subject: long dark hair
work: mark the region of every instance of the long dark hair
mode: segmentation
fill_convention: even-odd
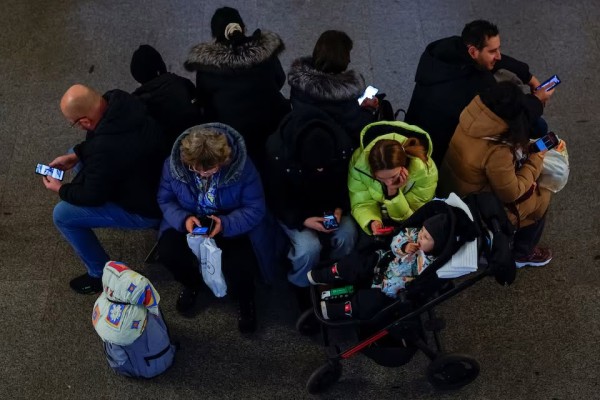
[[[508,126],[508,131],[502,136],[515,146],[525,148],[528,144],[531,130],[529,117],[526,112],[526,108],[525,103],[526,99],[525,95],[517,85],[511,82],[501,82],[483,91],[480,95],[481,101],[495,114],[506,122]]]

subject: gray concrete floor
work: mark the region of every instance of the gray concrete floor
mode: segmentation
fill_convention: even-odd
[[[183,319],[173,310],[178,287],[160,266],[143,266],[143,258],[153,242],[152,233],[99,232],[111,255],[130,264],[153,280],[163,299],[162,305],[173,333],[183,344],[175,366],[164,375],[150,381],[135,381],[116,376],[109,370],[90,320],[94,296],[78,296],[68,288],[68,280],[83,271],[81,264],[53,227],[51,214],[58,197],[47,191],[34,171],[36,162],[48,162],[82,138],[80,131],[69,129],[58,108],[59,99],[69,85],[80,81],[101,91],[117,88],[132,90],[137,86],[129,74],[130,54],[142,43],[152,44],[162,53],[171,71],[186,75],[181,66],[191,45],[210,38],[209,21],[215,7],[227,4],[220,1],[27,1],[3,0],[0,16],[0,144],[0,350],[1,398],[306,398],[305,381],[325,358],[317,342],[294,332],[295,304],[284,284],[260,290],[259,331],[251,338],[240,337],[235,328],[235,307],[229,302],[203,298],[207,305],[195,319]],[[229,1],[227,3],[239,8],[249,29],[262,28],[280,33],[288,48],[281,58],[286,70],[293,58],[310,53],[317,36],[325,29],[343,29],[355,40],[352,67],[364,74],[367,82],[384,90],[397,108],[408,106],[417,60],[427,42],[459,32],[466,21],[483,17],[499,24],[504,52],[528,62],[540,80],[556,73],[564,80],[544,113],[552,129],[568,141],[572,172],[568,186],[553,199],[542,243],[551,246],[556,257],[548,267],[519,271],[517,281],[511,287],[500,287],[490,278],[441,306],[440,311],[448,320],[445,337],[448,350],[469,353],[482,363],[479,380],[457,392],[437,392],[423,379],[428,360],[421,353],[401,369],[382,368],[361,355],[347,361],[341,381],[322,398],[378,398],[551,399],[598,398],[600,359],[600,278],[598,186],[600,144],[598,106],[600,47],[600,8],[597,0],[577,1],[377,1]]]

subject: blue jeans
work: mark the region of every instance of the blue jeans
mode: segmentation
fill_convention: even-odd
[[[99,207],[76,206],[61,200],[54,208],[53,217],[55,225],[85,264],[88,274],[93,277],[101,277],[105,263],[110,259],[100,243],[92,228],[106,228],[139,229],[158,228],[161,219],[150,218],[130,213],[114,203],[107,203]]]
[[[329,234],[319,234],[314,230],[306,228],[300,231],[296,229],[291,229],[279,222],[290,241],[290,249],[288,253],[288,257],[292,264],[292,269],[288,274],[288,280],[297,287],[306,287],[310,285],[307,276],[307,272],[313,269],[319,263],[322,246],[320,238],[329,238],[331,249],[330,258],[334,260],[338,260],[352,251],[355,245],[357,239],[358,233],[356,224],[351,216],[342,216],[340,223],[340,227],[335,231]]]

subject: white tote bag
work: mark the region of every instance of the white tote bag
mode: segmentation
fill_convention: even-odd
[[[187,234],[187,241],[190,248],[198,259],[202,276],[205,283],[209,287],[216,297],[224,297],[227,293],[227,287],[221,267],[221,260],[222,250],[217,247],[215,240],[206,236]]]

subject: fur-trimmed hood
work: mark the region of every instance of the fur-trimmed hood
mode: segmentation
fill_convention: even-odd
[[[365,89],[365,82],[363,76],[352,70],[347,70],[343,72],[336,74],[327,73],[316,70],[313,65],[311,57],[303,57],[293,61],[288,77],[288,82],[291,88],[307,94],[311,97],[323,100],[340,101],[338,100],[358,99],[363,93]]]
[[[284,45],[281,39],[277,34],[270,32],[257,30],[245,43],[236,46],[226,43],[214,42],[198,44],[191,49],[184,66],[189,71],[207,71],[218,72],[227,69],[246,69],[262,63],[270,59],[279,55],[284,49]]]
[[[246,147],[241,135],[231,127],[227,125],[219,123],[208,123],[198,126],[189,128],[178,137],[173,146],[170,159],[170,171],[174,179],[190,184],[194,182],[195,173],[190,171],[182,162],[180,153],[181,141],[190,133],[192,129],[199,127],[210,129],[226,135],[229,145],[232,149],[231,158],[231,162],[227,165],[223,167],[222,176],[219,183],[224,186],[235,183],[239,180],[247,159]]]

